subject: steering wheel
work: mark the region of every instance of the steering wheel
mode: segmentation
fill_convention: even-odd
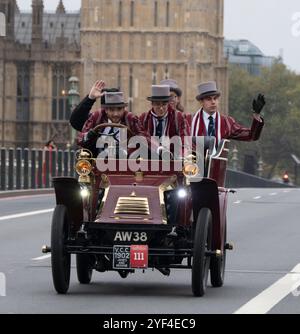
[[[120,142],[118,138],[115,136],[119,133],[118,132],[111,134],[103,134],[99,133],[100,130],[108,127],[113,128],[126,129],[129,134],[129,138],[133,136],[134,135],[131,129],[127,126],[122,124],[116,123],[105,123],[98,125],[92,130],[100,134],[100,136],[102,135],[110,137],[112,137],[118,142]]]
[[[98,125],[93,129],[96,133],[97,132],[101,129],[109,127],[114,128],[115,128],[128,129],[126,130],[130,133],[131,137],[133,134],[132,130],[127,126],[123,124],[117,123],[105,123]]]

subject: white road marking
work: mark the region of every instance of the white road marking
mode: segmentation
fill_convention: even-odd
[[[286,193],[290,193],[292,191],[290,190],[285,190],[282,192]]]
[[[235,202],[233,203],[235,204],[239,204],[243,201],[239,200]]]
[[[270,193],[269,195],[271,196],[275,196],[279,194],[277,193]]]
[[[32,261],[40,261],[45,260],[51,258],[51,254],[47,254],[49,255],[40,256],[42,257],[33,258]]]
[[[276,282],[271,286],[260,294],[251,300],[235,312],[234,314],[266,314],[282,300],[286,297],[292,292],[295,297],[299,297],[300,293],[298,289],[300,285],[300,264],[298,264],[292,271]]]
[[[257,196],[252,199],[256,200],[261,199],[263,197],[261,196]]]
[[[0,202],[3,201],[13,201],[25,199],[39,198],[48,197],[53,197],[53,194],[41,194],[39,195],[24,195],[16,196],[6,197],[0,198]]]
[[[31,216],[44,214],[53,212],[55,210],[53,209],[49,209],[45,210],[35,211],[30,212],[17,214],[13,215],[5,216],[0,217],[0,221],[3,221],[8,220],[21,218]]]

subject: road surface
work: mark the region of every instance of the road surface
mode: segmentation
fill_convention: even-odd
[[[86,286],[78,285],[75,268],[73,263],[69,294],[64,296],[57,295],[53,288],[49,255],[44,257],[41,253],[41,245],[50,244],[51,217],[55,202],[53,195],[33,196],[0,200],[0,313],[9,314],[79,313],[114,314],[165,314],[256,313],[300,313],[300,189],[240,189],[237,194],[230,196],[228,212],[228,239],[234,243],[236,250],[228,253],[225,284],[223,288],[215,289],[209,286],[204,298],[193,298],[191,290],[191,272],[187,270],[173,270],[170,277],[165,277],[156,271],[140,272],[124,280],[116,273],[94,273],[92,285]]]

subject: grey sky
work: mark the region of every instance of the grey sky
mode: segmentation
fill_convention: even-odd
[[[279,55],[279,50],[283,49],[284,62],[292,69],[300,73],[300,0],[225,0],[225,37],[232,39],[248,39],[261,49],[266,55],[275,56]]]
[[[280,49],[283,49],[284,62],[292,69],[300,73],[300,0],[225,0],[225,29],[224,34],[227,39],[248,39],[260,48],[266,55],[273,56],[278,56],[280,53]],[[72,11],[80,8],[81,0],[64,0],[65,8]],[[21,10],[31,10],[31,0],[17,0]],[[44,0],[46,10],[55,10],[59,0]]]

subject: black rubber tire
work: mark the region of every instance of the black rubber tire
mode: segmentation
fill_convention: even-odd
[[[209,269],[210,265],[210,256],[206,256],[206,251],[211,250],[212,240],[212,216],[210,210],[207,208],[202,208],[199,213],[196,226],[195,225],[194,242],[193,251],[192,274],[192,290],[195,297],[202,297],[205,293],[207,285]]]
[[[69,228],[69,219],[67,209],[64,205],[57,205],[54,211],[52,220],[51,239],[51,254],[52,274],[54,287],[58,294],[66,294],[69,288],[70,281],[71,263],[71,255],[66,252],[65,248],[65,244],[68,238]]]
[[[222,257],[218,258],[211,258],[210,271],[211,285],[216,288],[222,287],[224,284],[225,276],[226,256],[226,250],[225,246],[227,241],[227,230],[226,225],[225,223],[224,238],[224,246],[223,253]]]
[[[91,283],[93,271],[94,263],[92,256],[87,254],[77,254],[76,257],[76,264],[78,281],[82,284],[89,284]]]

